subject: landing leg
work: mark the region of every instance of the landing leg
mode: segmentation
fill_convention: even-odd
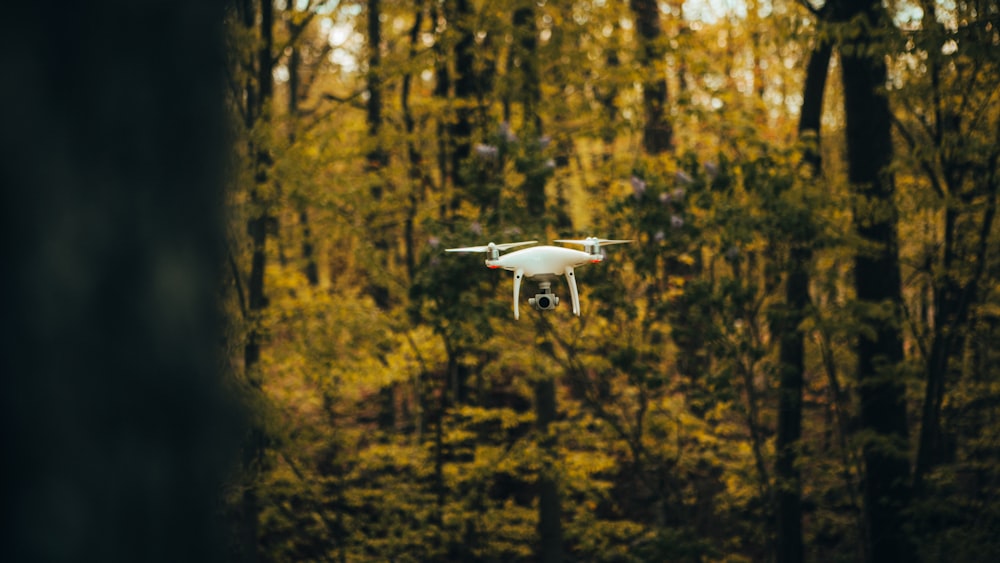
[[[570,289],[573,313],[578,316],[580,315],[580,303],[578,290],[574,270],[572,266],[567,266],[565,270],[565,275]]]
[[[513,300],[513,307],[515,320],[519,320],[519,297],[521,282],[524,274],[522,269],[517,269],[514,273]]]

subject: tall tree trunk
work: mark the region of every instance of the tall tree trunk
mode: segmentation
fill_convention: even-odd
[[[617,134],[616,127],[619,112],[616,101],[619,92],[614,80],[606,80],[604,84],[599,81],[594,82],[595,97],[600,103],[604,110],[604,118],[606,122],[601,127],[601,137],[604,145],[602,159],[605,164],[611,162],[614,154],[614,145]],[[611,47],[606,50],[605,63],[609,74],[614,73],[621,66],[618,52],[615,47]],[[614,24],[612,34],[617,33],[618,27]]]
[[[370,192],[373,202],[373,208],[368,217],[369,232],[375,252],[374,272],[369,275],[368,290],[377,307],[382,310],[388,309],[390,302],[390,289],[384,280],[390,267],[390,240],[392,236],[388,228],[382,228],[377,225],[377,219],[384,215],[380,207],[384,199],[386,189],[382,177],[390,156],[383,146],[381,139],[383,119],[383,86],[381,72],[381,0],[369,0],[367,7],[367,27],[368,55],[366,120],[370,141],[374,144],[366,156],[366,170],[369,174]]]
[[[377,226],[377,219],[384,215],[381,205],[385,198],[386,187],[381,176],[389,162],[389,154],[385,149],[380,138],[383,122],[383,84],[381,72],[381,0],[369,0],[367,10],[368,67],[367,74],[368,99],[366,109],[366,119],[370,140],[375,144],[367,155],[366,167],[371,184],[370,191],[373,202],[373,208],[368,217],[369,232],[375,251],[374,271],[368,276],[369,292],[376,306],[384,312],[390,308],[390,288],[385,280],[390,274],[392,241],[394,234],[391,229]],[[396,419],[395,405],[396,385],[390,382],[379,390],[379,411],[377,417],[379,428],[388,430],[394,427]]]
[[[855,191],[854,228],[866,247],[858,250],[855,259],[855,287],[863,328],[858,335],[856,346],[858,389],[860,398],[861,430],[870,437],[863,446],[865,473],[863,494],[867,531],[867,556],[870,561],[913,560],[915,553],[903,530],[903,511],[909,501],[908,428],[900,368],[903,352],[898,316],[902,301],[897,227],[898,215],[894,199],[894,176],[888,168],[892,160],[891,116],[888,101],[882,90],[885,86],[887,74],[881,48],[870,35],[871,30],[888,29],[880,3],[872,0],[842,0],[846,22],[862,27],[857,35],[842,45],[841,56],[846,124],[848,178]]]
[[[643,147],[647,154],[660,154],[671,150],[673,143],[673,130],[667,115],[668,87],[663,71],[663,50],[662,46],[659,4],[656,0],[629,0],[629,5],[634,15],[640,40],[639,60],[647,77],[643,81],[643,103],[645,118],[643,133]]]
[[[552,466],[556,457],[554,439],[550,434],[550,424],[554,422],[557,414],[555,380],[551,377],[547,377],[535,383],[536,427],[540,437],[540,445],[545,459],[538,479],[539,507],[538,533],[539,539],[538,562],[543,563],[560,563],[563,559],[561,516],[561,503],[558,485]],[[547,341],[544,345],[552,346]]]
[[[779,336],[779,362],[781,373],[779,388],[779,414],[776,441],[776,501],[777,563],[798,563],[803,561],[802,486],[798,464],[802,426],[802,407],[805,365],[804,335],[800,327],[810,302],[809,288],[810,280],[809,270],[812,259],[811,241],[792,234],[789,268],[785,286],[785,315],[777,329]],[[824,92],[832,50],[831,42],[821,41],[811,52],[806,72],[802,109],[798,130],[800,139],[813,134],[814,140],[808,140],[803,158],[809,168],[809,177],[818,178],[821,174],[821,163],[818,145]]]
[[[529,4],[514,11],[513,19],[514,30],[518,40],[514,58],[518,64],[521,80],[519,84],[520,97],[523,113],[523,124],[522,131],[524,136],[540,137],[542,132],[542,122],[537,110],[541,97],[541,91],[537,65],[537,31],[535,21],[534,3]],[[544,228],[546,209],[546,196],[545,191],[546,175],[528,170],[523,186],[524,197],[529,216],[538,223],[534,226]]]
[[[289,142],[294,143],[300,109],[300,94],[302,90],[301,72],[302,58],[297,44],[294,40],[289,48],[290,52],[287,60],[288,78],[288,89],[287,108],[290,124],[288,135]],[[301,249],[303,265],[303,272],[309,284],[314,287],[318,285],[319,281],[318,267],[315,257],[314,245],[307,206],[304,202],[298,202],[298,212],[302,238]],[[304,26],[308,23],[297,23],[292,15],[295,11],[295,0],[286,0],[285,9],[288,14],[286,21],[286,28],[289,37],[296,37],[301,31],[300,26]]]
[[[11,76],[0,93],[0,259],[4,269],[0,289],[5,300],[0,335],[0,438],[3,447],[5,479],[0,483],[4,525],[0,533],[0,560],[62,562],[89,560],[109,562],[225,561],[225,536],[219,528],[219,493],[239,447],[239,416],[220,377],[219,268],[222,255],[223,193],[227,140],[222,85],[225,79],[223,37],[224,1],[189,0],[152,5],[141,2],[16,3],[5,6],[0,23],[0,41]]]
[[[405,247],[405,263],[408,281],[414,279],[416,264],[416,255],[415,226],[417,213],[425,198],[425,190],[430,185],[429,176],[423,169],[423,155],[415,139],[416,123],[410,104],[410,96],[412,89],[413,73],[408,72],[403,77],[400,92],[400,103],[406,136],[409,189],[409,206],[404,224],[403,240]],[[416,0],[416,6],[413,25],[410,30],[408,51],[409,59],[416,59],[419,38],[424,19],[425,0]]]
[[[539,508],[538,532],[539,540],[537,560],[543,563],[560,563],[563,559],[563,542],[561,522],[561,504],[558,483],[550,466],[555,462],[556,454],[552,438],[549,434],[549,424],[555,420],[557,409],[555,380],[551,377],[545,377],[535,383],[536,425],[544,458],[538,480]],[[536,109],[541,97],[540,78],[537,66],[537,32],[535,20],[536,16],[533,1],[515,11],[513,19],[517,41],[517,55],[521,78],[521,101],[523,113],[523,134],[539,137],[542,133],[543,125]],[[546,223],[546,204],[545,189],[548,175],[530,172],[525,177],[523,187],[531,229],[543,237]],[[541,324],[536,324],[536,330],[540,333],[544,330]],[[551,342],[546,341],[540,345],[551,347]]]
[[[468,186],[468,179],[462,177],[461,172],[464,163],[469,157],[471,152],[472,120],[473,111],[471,106],[476,90],[477,75],[474,64],[475,30],[471,28],[473,17],[473,11],[469,0],[455,0],[454,13],[448,14],[450,23],[454,24],[461,34],[454,50],[455,63],[454,96],[456,102],[455,117],[448,129],[451,154],[450,170],[455,190],[451,204],[452,211],[457,210],[464,194],[460,193]]]
[[[269,181],[272,158],[265,141],[260,141],[250,149],[254,159],[254,183],[250,190],[251,215],[246,224],[251,246],[251,263],[247,286],[247,302],[250,325],[244,349],[244,365],[247,381],[256,392],[261,392],[262,383],[259,369],[262,341],[261,318],[268,304],[265,289],[265,278],[268,229],[275,219],[271,216],[270,201],[264,196]],[[256,56],[256,90],[250,85],[247,90],[247,114],[250,127],[257,128],[270,120],[270,104],[273,94],[273,4],[268,0],[261,0],[258,20],[252,1],[245,2],[244,25],[250,29],[259,24],[259,41]],[[265,433],[259,422],[252,425],[244,450],[243,461],[248,480],[242,497],[239,551],[241,561],[253,562],[258,560],[259,501],[257,494],[257,480],[262,467],[265,445]]]

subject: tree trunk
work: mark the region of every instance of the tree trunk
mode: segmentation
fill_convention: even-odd
[[[400,93],[400,105],[406,136],[409,188],[409,205],[404,223],[403,239],[405,248],[405,264],[408,280],[412,281],[415,275],[417,251],[415,237],[416,218],[420,206],[424,201],[426,188],[431,183],[425,180],[429,175],[423,171],[423,156],[414,137],[416,129],[416,122],[410,106],[410,96],[412,88],[413,73],[408,72],[403,77]],[[424,18],[424,0],[417,0],[413,26],[410,28],[408,54],[410,59],[416,58],[420,32]]]
[[[381,0],[369,0],[367,7],[367,27],[368,55],[366,120],[370,140],[375,144],[366,154],[366,170],[369,174],[370,190],[373,206],[368,215],[367,222],[374,251],[373,271],[369,273],[368,291],[379,310],[387,310],[390,305],[390,288],[384,280],[389,274],[390,265],[391,229],[378,226],[378,218],[385,216],[381,206],[384,199],[386,189],[382,176],[389,161],[389,154],[382,145],[381,139],[383,116],[383,87],[381,73]]]
[[[549,425],[557,418],[555,382],[553,378],[547,377],[535,384],[536,424],[541,442],[541,449],[545,456],[538,480],[539,502],[539,514],[538,529],[539,541],[538,562],[543,563],[560,563],[563,559],[561,516],[561,505],[558,486],[551,467],[556,455],[553,439],[549,434]]]
[[[451,162],[451,171],[453,183],[456,189],[451,204],[452,211],[457,210],[461,202],[461,190],[467,186],[468,182],[461,174],[463,164],[471,155],[472,116],[473,112],[471,108],[472,100],[476,90],[476,74],[474,64],[474,56],[475,36],[471,24],[473,13],[469,0],[456,0],[453,14],[449,14],[449,23],[453,22],[460,33],[460,38],[454,49],[455,63],[454,96],[457,101],[456,115],[448,130],[450,138]]]
[[[256,392],[260,392],[262,383],[258,367],[264,335],[260,328],[260,321],[268,302],[265,291],[265,280],[267,237],[269,225],[275,220],[270,214],[270,202],[263,194],[270,179],[271,156],[267,147],[260,143],[250,147],[254,158],[254,183],[250,190],[251,215],[246,224],[251,246],[251,262],[247,288],[247,301],[250,326],[244,348],[244,367],[247,381]],[[259,423],[255,423],[250,430],[244,448],[244,468],[248,482],[245,486],[240,509],[241,515],[239,550],[241,561],[256,562],[259,556],[258,533],[260,507],[257,492],[257,482],[264,456],[265,434]],[[270,119],[270,104],[273,94],[273,56],[273,4],[267,0],[260,1],[259,46],[257,53],[256,100],[252,97],[253,89],[248,89],[248,117],[251,127],[257,127]],[[251,28],[256,24],[253,8],[249,8],[244,15],[244,24]]]
[[[668,88],[662,69],[663,50],[660,44],[662,32],[661,33],[659,5],[656,0],[630,0],[629,5],[634,15],[640,41],[640,49],[638,59],[642,65],[646,77],[643,81],[643,103],[645,118],[643,133],[643,148],[647,154],[655,155],[670,151],[673,144],[673,135],[672,126],[667,116]]]
[[[799,328],[810,302],[809,287],[810,282],[809,269],[812,258],[811,240],[801,240],[793,235],[785,290],[786,312],[777,330],[779,337],[779,362],[781,373],[779,388],[779,414],[776,441],[776,499],[777,563],[800,563],[803,559],[802,502],[802,485],[798,463],[802,425],[802,406],[805,364],[804,335]],[[810,168],[809,173],[812,178],[818,178],[821,174],[818,144],[823,100],[832,48],[830,42],[821,42],[810,55],[805,80],[802,110],[798,129],[800,138],[812,131],[815,136],[815,145],[807,146],[803,158]]]
[[[551,377],[545,377],[535,384],[536,425],[540,438],[540,448],[543,453],[542,468],[538,477],[539,512],[538,531],[539,540],[537,560],[543,563],[560,563],[563,559],[563,542],[561,522],[561,504],[557,479],[551,469],[557,455],[552,438],[549,434],[549,424],[555,420],[557,410],[555,380]],[[537,46],[534,3],[515,11],[513,18],[518,44],[517,58],[519,59],[521,75],[521,100],[524,118],[523,131],[525,135],[541,136],[543,125],[537,113],[537,105],[540,100],[540,77],[537,70]],[[546,203],[545,190],[547,174],[527,173],[523,185],[527,208],[530,228],[544,237],[546,218]],[[544,329],[541,324],[536,324],[536,330],[540,335]],[[551,342],[545,341],[540,345],[551,347]]]
[[[794,247],[790,256],[790,265],[785,288],[785,309],[781,324],[775,327],[779,337],[779,351],[780,379],[778,395],[778,422],[775,449],[776,503],[777,563],[797,563],[803,561],[802,518],[802,485],[798,464],[802,423],[802,399],[804,379],[804,347],[803,334],[799,327],[804,315],[804,310],[809,302],[809,277],[808,270],[812,250],[802,247]]]
[[[300,95],[302,88],[301,73],[302,59],[298,45],[294,41],[291,45],[287,63],[288,75],[288,91],[287,108],[291,125],[288,135],[290,144],[295,142],[295,132],[298,126]],[[311,286],[316,287],[319,283],[319,277],[307,206],[303,201],[297,204],[302,239],[301,248],[303,267],[303,273]],[[286,27],[289,37],[296,36],[300,31],[299,26],[307,24],[297,24],[292,16],[295,11],[294,0],[286,0],[285,10],[289,15],[286,20]]]
[[[16,3],[5,6],[0,23],[0,41],[10,77],[0,94],[0,260],[4,270],[0,286],[5,301],[0,334],[0,427],[5,475],[2,486],[4,525],[0,535],[0,559],[11,561],[193,562],[225,561],[227,548],[219,514],[221,485],[238,458],[240,416],[220,375],[219,263],[223,256],[223,193],[227,140],[222,87],[225,81],[222,1],[189,0],[151,5],[141,2]]]
[[[856,37],[841,46],[841,57],[846,123],[848,178],[855,191],[854,227],[865,247],[858,250],[855,259],[855,289],[864,328],[858,335],[856,347],[858,387],[860,398],[861,430],[870,437],[863,446],[865,473],[863,494],[867,533],[867,556],[872,562],[915,559],[913,548],[903,530],[903,511],[909,501],[908,431],[903,384],[899,367],[904,358],[898,316],[902,301],[897,232],[898,215],[894,199],[894,178],[888,168],[892,160],[891,117],[887,97],[880,91],[885,85],[887,73],[880,47],[873,42],[868,30],[886,28],[880,4],[869,0],[842,0],[847,20],[864,27]]]
[[[542,123],[537,111],[541,96],[540,90],[540,78],[537,71],[536,50],[537,45],[534,4],[530,4],[526,7],[519,8],[514,12],[513,21],[515,34],[518,38],[515,58],[518,63],[520,74],[520,100],[523,112],[522,132],[524,136],[540,137],[542,133]],[[546,175],[528,171],[522,186],[529,217],[539,222],[535,226],[544,228],[546,209],[546,196],[545,191]]]

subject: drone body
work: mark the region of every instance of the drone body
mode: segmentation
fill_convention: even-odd
[[[628,240],[613,240],[590,237],[583,240],[556,240],[555,242],[584,245],[585,252],[563,247],[551,246],[538,246],[512,252],[501,256],[499,252],[513,247],[535,243],[536,241],[500,244],[490,243],[484,246],[445,249],[449,252],[485,252],[490,254],[485,263],[488,268],[511,270],[514,274],[513,298],[514,318],[519,319],[519,298],[521,283],[525,277],[538,280],[542,292],[528,301],[539,310],[552,309],[560,300],[551,293],[551,280],[560,275],[566,276],[571,296],[573,313],[580,316],[580,302],[574,269],[585,264],[601,262],[604,258],[600,250],[600,244],[618,244],[632,242]]]

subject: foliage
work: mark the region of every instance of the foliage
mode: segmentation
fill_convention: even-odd
[[[786,484],[775,476],[783,286],[792,268],[805,267],[811,280],[810,301],[801,325],[805,346],[802,438],[797,448],[807,558],[863,558],[862,447],[872,444],[859,419],[854,343],[874,312],[903,327],[907,359],[893,371],[906,385],[912,437],[921,429],[934,339],[950,338],[940,397],[940,443],[907,512],[907,529],[925,559],[978,560],[997,555],[997,375],[998,297],[997,227],[991,222],[998,186],[997,34],[994,4],[981,14],[964,5],[937,5],[936,19],[903,20],[909,6],[889,6],[899,17],[873,46],[892,61],[888,93],[894,113],[904,303],[873,306],[854,300],[851,263],[866,248],[852,230],[852,209],[862,209],[845,179],[840,86],[830,79],[821,137],[799,139],[794,125],[802,102],[802,68],[815,42],[860,34],[861,22],[836,22],[798,2],[753,3],[727,14],[696,13],[688,4],[660,5],[662,59],[647,69],[640,54],[634,17],[624,2],[518,2],[503,9],[491,2],[293,2],[276,4],[273,56],[274,97],[252,127],[235,119],[229,246],[232,283],[225,289],[234,332],[226,344],[239,368],[239,346],[258,333],[264,342],[260,364],[243,378],[267,437],[245,487],[259,493],[257,547],[267,559],[361,561],[537,561],[542,483],[555,482],[566,558],[585,561],[768,560],[775,551],[774,497]],[[608,248],[608,261],[578,271],[584,314],[574,318],[565,306],[542,315],[523,304],[519,323],[510,314],[510,279],[480,267],[479,258],[443,254],[447,247],[588,235],[634,239],[633,245]],[[643,82],[647,71],[666,75],[675,149],[655,156],[642,152]],[[261,32],[231,21],[233,112],[246,100]],[[254,245],[245,233],[248,219],[263,213],[269,218],[264,279],[267,306],[252,312],[244,305]],[[555,383],[557,415],[549,422],[537,405],[544,382]],[[822,176],[809,174],[802,157],[810,149],[823,155]],[[366,43],[369,12],[380,25],[380,44]],[[947,317],[934,314],[952,301],[966,308]],[[802,248],[811,251],[808,264],[796,264]]]

